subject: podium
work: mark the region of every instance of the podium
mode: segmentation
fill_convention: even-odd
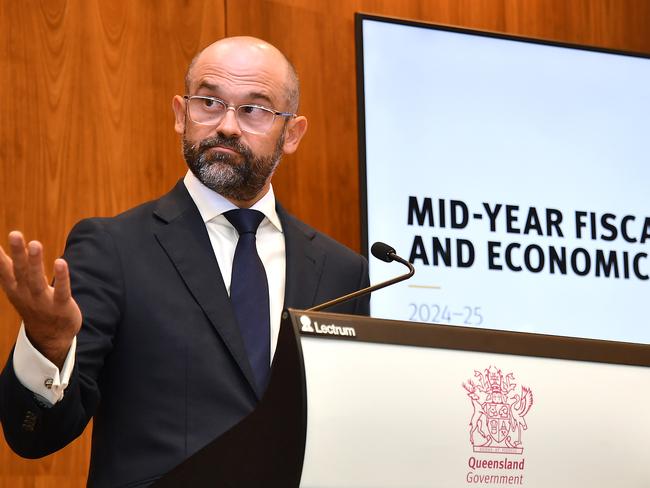
[[[650,346],[443,325],[422,324],[288,309],[283,316],[268,389],[254,412],[152,485],[161,488],[182,486],[347,488],[364,487],[464,487],[475,484],[540,486],[646,487],[650,476],[650,416],[646,415],[650,398]]]

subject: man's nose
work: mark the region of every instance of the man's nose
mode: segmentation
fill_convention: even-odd
[[[217,131],[225,137],[237,137],[241,136],[241,128],[237,120],[236,111],[234,107],[228,107],[223,117],[217,126]]]

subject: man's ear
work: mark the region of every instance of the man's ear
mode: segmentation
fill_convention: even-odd
[[[287,124],[284,143],[282,149],[284,154],[291,154],[296,151],[302,138],[306,132],[308,125],[307,118],[303,116],[297,116],[289,121]]]
[[[185,119],[186,111],[185,104],[186,102],[184,98],[178,95],[173,97],[172,104],[172,108],[174,113],[175,119],[174,129],[177,133],[182,135],[185,130]]]

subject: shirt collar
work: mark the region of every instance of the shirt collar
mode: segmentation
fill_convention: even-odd
[[[216,192],[208,188],[200,182],[192,172],[188,170],[184,178],[184,183],[191,197],[195,203],[204,222],[208,223],[225,212],[237,208],[234,204],[224,197]],[[278,231],[282,232],[282,228],[279,217],[277,213],[274,194],[272,185],[270,186],[269,191],[258,201],[250,208],[262,212]]]

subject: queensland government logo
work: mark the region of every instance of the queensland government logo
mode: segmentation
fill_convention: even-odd
[[[490,366],[482,372],[475,370],[474,376],[462,384],[473,406],[473,413],[469,423],[469,439],[475,453],[523,454],[522,432],[528,428],[525,418],[533,404],[533,395],[530,388],[522,385],[518,390],[513,372],[504,376],[501,370],[494,366]]]

